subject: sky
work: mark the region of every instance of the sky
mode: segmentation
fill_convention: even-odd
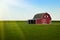
[[[45,13],[46,12],[50,14],[52,18],[52,20],[60,20],[60,0],[0,0],[0,20],[26,20],[33,19],[34,15],[40,13]]]

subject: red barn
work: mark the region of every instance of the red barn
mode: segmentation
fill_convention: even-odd
[[[33,19],[34,20],[29,20],[29,23],[32,24],[50,24],[51,22],[51,16],[47,13],[38,13],[40,14],[36,14]]]

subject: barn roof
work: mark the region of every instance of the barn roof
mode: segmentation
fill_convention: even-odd
[[[38,13],[40,14],[36,14],[33,18],[34,20],[38,18],[41,18],[43,14],[44,15],[46,13]]]

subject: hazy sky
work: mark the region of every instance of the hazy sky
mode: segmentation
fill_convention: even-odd
[[[53,21],[54,20],[60,20],[60,0],[0,0],[0,20],[25,20],[32,19],[35,14],[39,13],[43,13],[48,12],[51,16]]]

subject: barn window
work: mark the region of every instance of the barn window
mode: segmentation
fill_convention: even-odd
[[[48,18],[47,14],[46,16],[45,14],[44,18]]]

